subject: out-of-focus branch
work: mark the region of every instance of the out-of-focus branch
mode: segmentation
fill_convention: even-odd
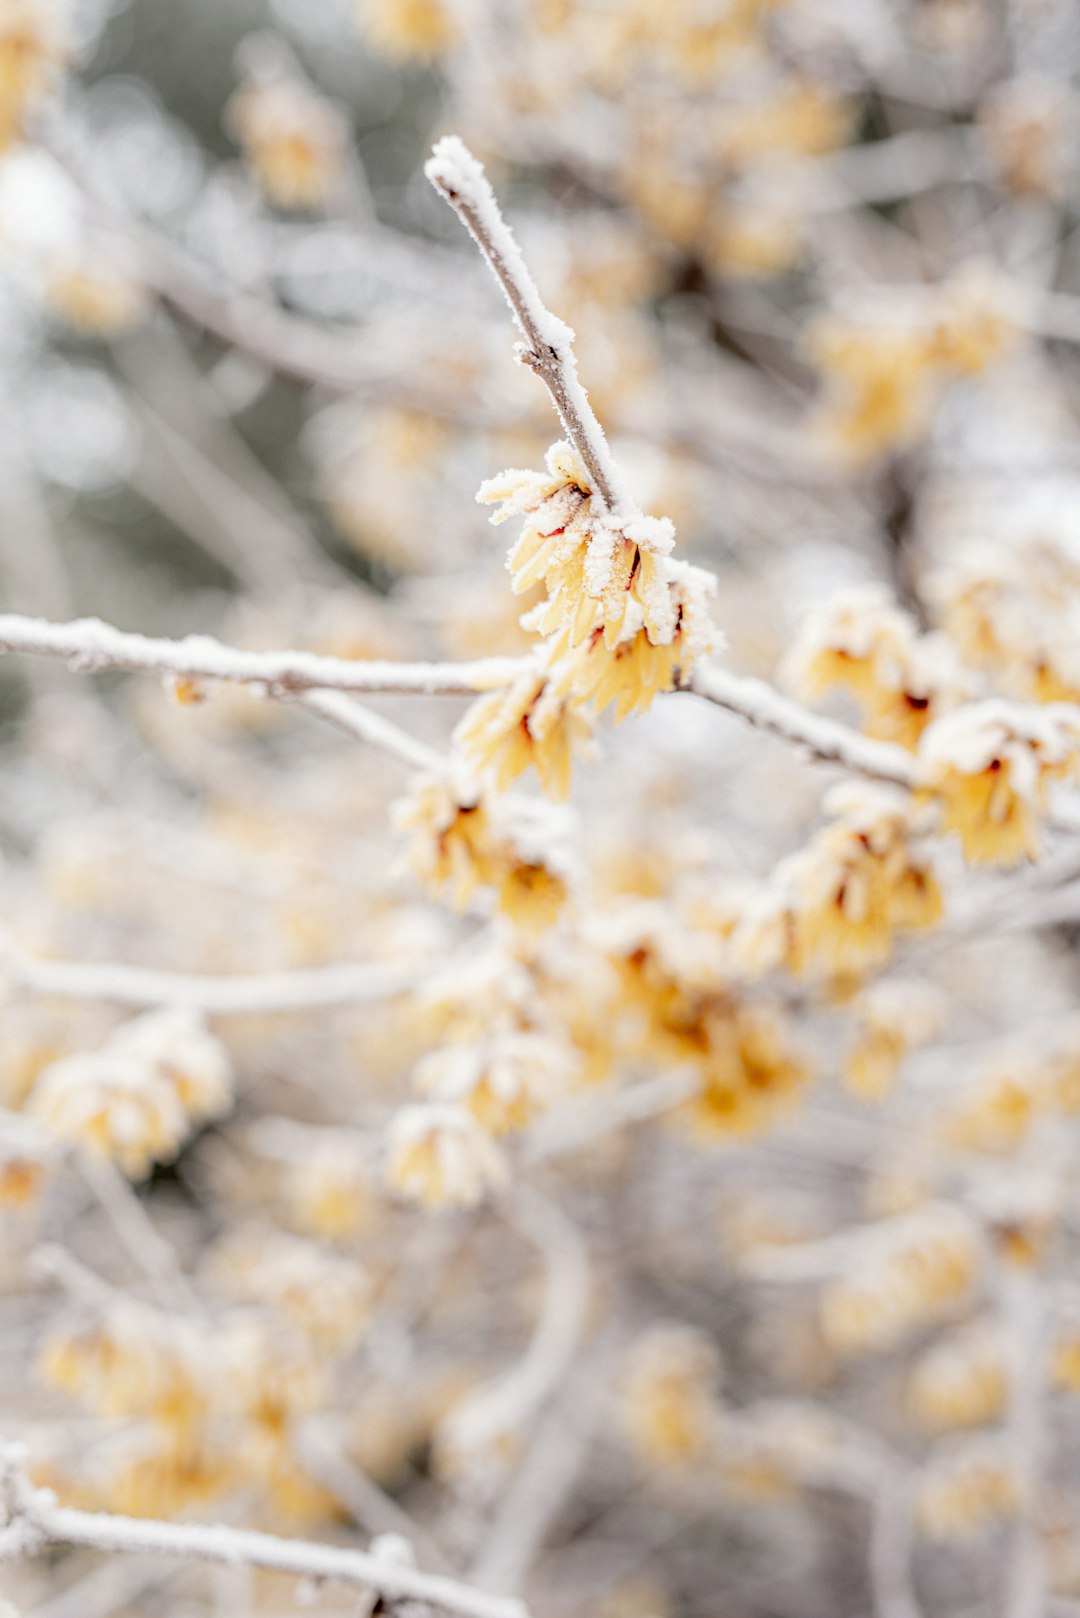
[[[477,1391],[453,1412],[445,1428],[446,1436],[453,1449],[482,1451],[507,1433],[531,1421],[567,1371],[580,1341],[589,1294],[589,1265],[584,1243],[575,1226],[555,1205],[531,1189],[518,1186],[506,1210],[521,1233],[540,1252],[546,1272],[546,1285],[539,1318],[524,1355],[503,1375]]]
[[[0,938],[0,973],[17,989],[48,998],[98,1001],[131,1007],[184,1006],[216,1016],[307,1011],[381,1000],[411,990],[425,973],[422,967],[372,963],[341,963],[315,969],[220,976],[160,971],[117,962],[89,963],[30,959],[7,938]]]
[[[151,1554],[235,1566],[253,1566],[306,1578],[336,1580],[376,1592],[384,1602],[416,1601],[462,1618],[528,1618],[520,1601],[495,1596],[445,1576],[425,1573],[390,1559],[351,1549],[216,1525],[165,1522],[60,1508],[50,1492],[33,1488],[25,1474],[21,1449],[8,1443],[0,1452],[0,1556],[37,1555],[51,1546],[76,1546],[107,1553]]]
[[[539,376],[548,389],[563,426],[588,471],[593,488],[609,511],[631,519],[638,510],[622,481],[603,432],[577,374],[572,330],[546,308],[480,164],[460,139],[451,135],[438,142],[425,168],[425,174],[463,220],[499,282],[524,340],[518,356]]]

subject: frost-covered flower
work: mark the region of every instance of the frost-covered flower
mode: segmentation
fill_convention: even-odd
[[[104,1052],[66,1057],[46,1068],[35,1085],[28,1110],[59,1138],[112,1159],[132,1180],[144,1177],[155,1162],[165,1162],[176,1156],[188,1133],[188,1120],[174,1085],[159,1070],[135,1057],[117,1059]]]
[[[143,317],[146,309],[146,293],[138,279],[119,264],[106,257],[83,256],[58,263],[52,267],[45,284],[45,296],[50,307],[75,330],[88,336],[110,338],[130,329]]]
[[[147,1063],[171,1082],[186,1113],[193,1122],[201,1122],[225,1115],[232,1103],[232,1071],[228,1053],[220,1040],[210,1033],[202,1019],[197,1013],[179,1008],[169,1008],[147,1013],[121,1025],[108,1043],[109,1054]]]
[[[637,514],[617,515],[597,508],[583,464],[568,443],[551,446],[545,473],[511,470],[481,485],[479,500],[499,506],[492,522],[523,515],[524,527],[507,560],[517,593],[543,584],[547,597],[522,617],[522,626],[544,637],[541,663],[503,697],[485,696],[464,719],[458,739],[477,765],[494,762],[496,746],[504,781],[536,761],[539,774],[545,761],[530,756],[555,702],[564,724],[583,725],[582,708],[598,713],[614,704],[616,721],[647,708],[655,696],[688,677],[696,661],[721,644],[708,612],[714,581],[700,570],[671,560],[675,532],[670,521]],[[565,765],[550,771],[549,791],[568,779],[569,749]]]
[[[498,1136],[523,1129],[571,1087],[575,1065],[572,1052],[564,1045],[545,1035],[530,1032],[496,1030],[486,1040],[470,1045],[448,1045],[422,1058],[413,1075],[417,1090],[432,1101],[463,1105],[488,1133]]]
[[[867,1232],[859,1258],[846,1267],[844,1275],[825,1288],[821,1303],[822,1327],[829,1342],[840,1352],[851,1354],[890,1348],[921,1328],[952,1313],[968,1300],[979,1278],[982,1254],[975,1227],[969,1217],[952,1205],[942,1203],[919,1209],[907,1216]]]
[[[449,0],[355,0],[358,19],[376,48],[397,59],[425,61],[442,55],[456,43],[460,26]]]
[[[113,1159],[131,1179],[142,1178],[154,1164],[175,1158],[194,1125],[224,1114],[232,1103],[231,1067],[223,1047],[194,1014],[175,1008],[147,1014],[122,1025],[100,1051],[65,1057],[42,1070],[30,1097],[27,1109],[62,1139]]]
[[[782,677],[805,698],[814,699],[835,687],[846,688],[862,710],[866,733],[914,749],[929,722],[971,695],[972,685],[947,637],[937,634],[919,635],[913,620],[896,606],[882,587],[870,585],[845,590],[807,613],[782,668]]]
[[[794,1106],[813,1076],[780,1014],[768,1006],[743,1000],[729,972],[724,942],[707,933],[692,931],[664,905],[642,902],[613,913],[604,929],[606,950],[620,977],[622,1010],[630,1049],[638,1048],[654,1061],[688,1066],[700,1074],[700,1090],[678,1110],[677,1117],[702,1139],[761,1132],[776,1123]]]
[[[852,782],[832,789],[824,805],[834,820],[820,831],[809,846],[781,863],[770,881],[776,897],[774,908],[757,919],[769,921],[774,950],[760,955],[763,966],[784,963],[799,974],[817,968],[836,978],[861,975],[889,958],[897,932],[932,927],[941,916],[941,893],[931,864],[914,846],[912,803],[903,793],[888,787]],[[748,961],[752,959],[755,917],[745,923],[752,937],[745,941],[737,929],[733,943]]]
[[[585,749],[592,731],[585,716],[567,699],[557,695],[544,668],[527,670],[503,691],[493,691],[479,698],[468,710],[455,731],[453,740],[478,775],[490,771],[497,787],[503,790],[529,767],[534,767],[543,789],[553,797],[565,798],[569,791],[573,752]]]
[[[4,150],[25,134],[26,121],[39,105],[67,54],[66,44],[58,22],[57,10],[52,0],[6,0],[0,14],[0,151]]]
[[[271,202],[284,209],[310,209],[325,205],[343,174],[348,130],[340,110],[301,79],[285,73],[254,78],[235,92],[226,107],[226,121],[242,146],[246,158]]]
[[[1000,1420],[1009,1398],[1008,1359],[1000,1332],[992,1323],[981,1321],[950,1334],[920,1356],[913,1369],[908,1387],[908,1404],[921,1426],[938,1431],[986,1426]]]
[[[893,980],[872,984],[860,994],[854,1008],[859,1024],[858,1036],[845,1061],[845,1081],[851,1092],[865,1100],[881,1101],[888,1095],[896,1081],[904,1057],[912,1048],[933,1038],[939,1030],[942,1014],[942,997],[931,985],[920,982]]]
[[[332,1253],[317,1243],[260,1230],[241,1231],[216,1249],[209,1259],[209,1273],[219,1288],[236,1301],[274,1309],[323,1354],[340,1354],[354,1349],[368,1324],[372,1299],[372,1278],[355,1260]]]
[[[456,1105],[423,1104],[404,1107],[391,1122],[388,1144],[387,1180],[390,1187],[406,1199],[431,1207],[474,1207],[506,1184],[506,1164],[493,1140],[466,1108]]]
[[[922,1473],[916,1497],[916,1518],[923,1533],[934,1540],[947,1541],[970,1538],[1015,1515],[1020,1505],[1023,1491],[1011,1457],[998,1439],[979,1439],[956,1443],[931,1461]]]
[[[407,856],[416,875],[436,889],[449,887],[454,904],[463,909],[479,888],[493,887],[500,910],[524,930],[542,929],[556,921],[569,895],[569,867],[564,844],[564,828],[553,807],[490,797],[454,768],[442,775],[421,777],[395,808],[395,824],[413,832]]]
[[[288,1165],[281,1191],[291,1226],[302,1234],[330,1241],[345,1241],[366,1231],[375,1219],[375,1188],[367,1155],[348,1134],[341,1132],[321,1139]]]
[[[934,723],[926,732],[918,750],[922,793],[937,803],[945,830],[957,833],[969,863],[1017,864],[1022,858],[1036,859],[1041,847],[1040,833],[1049,782],[1073,775],[1080,764],[1080,717],[1074,708],[1056,703],[1033,709],[994,699],[966,706]]]
[[[60,1326],[45,1339],[38,1364],[48,1384],[81,1398],[90,1409],[107,1416],[145,1418],[169,1430],[175,1437],[191,1437],[214,1395],[216,1369],[211,1339],[190,1322],[120,1296],[91,1321]]]
[[[681,1322],[657,1323],[637,1340],[627,1358],[620,1389],[623,1421],[635,1448],[646,1458],[670,1464],[696,1459],[708,1451],[714,1432],[720,1376],[720,1357],[712,1341],[702,1331]]]
[[[978,124],[988,152],[1006,189],[1016,196],[1034,196],[1056,200],[1064,197],[1075,174],[1076,109],[1067,85],[1047,75],[1033,75],[1012,77],[994,86],[982,100],[978,110]]]

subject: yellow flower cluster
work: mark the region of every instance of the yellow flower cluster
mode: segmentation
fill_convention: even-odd
[[[889,1348],[920,1329],[948,1315],[968,1299],[980,1275],[981,1250],[970,1220],[957,1208],[945,1203],[922,1208],[867,1235],[865,1255],[825,1289],[821,1303],[822,1328],[831,1346],[848,1355]]]
[[[37,1365],[47,1384],[79,1399],[93,1414],[124,1423],[115,1442],[103,1447],[90,1469],[90,1504],[139,1516],[169,1517],[203,1507],[210,1500],[236,1488],[263,1490],[278,1509],[289,1516],[328,1515],[327,1498],[306,1477],[295,1451],[294,1426],[324,1405],[332,1360],[351,1349],[366,1308],[340,1280],[344,1261],[310,1251],[301,1262],[287,1254],[279,1283],[270,1274],[281,1252],[257,1259],[246,1279],[258,1281],[259,1309],[231,1311],[221,1317],[176,1317],[116,1295],[94,1311],[93,1317],[55,1328],[43,1343]],[[326,1264],[336,1267],[328,1288]]]
[[[245,158],[270,201],[285,210],[308,210],[324,206],[343,177],[348,134],[343,116],[337,108],[298,77],[283,74],[254,79],[235,91],[226,108],[227,124],[242,146]]]
[[[1060,200],[1066,195],[1075,173],[1076,109],[1067,85],[1044,75],[1011,78],[995,86],[983,99],[978,110],[978,123],[987,150],[1004,188],[1015,196]]]
[[[27,121],[37,109],[67,54],[65,42],[57,23],[56,10],[51,0],[6,0],[0,15],[0,153],[25,135]]]
[[[569,875],[549,818],[536,813],[536,806],[525,803],[511,805],[501,798],[493,801],[477,787],[455,773],[421,778],[395,809],[395,824],[414,833],[407,853],[411,867],[419,879],[437,890],[449,889],[453,904],[464,909],[479,888],[493,887],[500,911],[525,931],[541,930],[557,921],[569,896]]]
[[[1039,1114],[1047,1109],[1051,1100],[1043,1073],[1027,1063],[1004,1060],[962,1087],[960,1093],[935,1109],[934,1128],[940,1139],[949,1147],[994,1156],[1013,1156],[1022,1149]]]
[[[944,830],[958,834],[968,863],[1013,864],[1038,857],[1049,783],[1074,776],[1080,763],[1080,711],[1062,703],[1027,709],[995,698],[966,706],[934,722],[920,742],[918,758],[921,794],[935,803]]]
[[[466,715],[455,735],[459,747],[477,772],[490,769],[503,788],[532,764],[547,792],[566,795],[572,752],[588,736],[587,708],[597,715],[612,705],[616,721],[646,709],[658,693],[671,690],[718,641],[708,615],[713,579],[701,570],[670,560],[675,533],[669,521],[640,516],[620,520],[596,511],[585,468],[569,445],[561,442],[548,450],[546,473],[510,471],[481,485],[479,500],[500,506],[492,521],[524,516],[523,531],[507,558],[516,594],[543,583],[547,598],[525,616],[522,625],[544,637],[538,660],[508,690],[483,696]]]
[[[441,56],[456,43],[459,31],[457,19],[449,0],[356,0],[358,19],[374,46],[388,55],[404,61],[425,61]]]
[[[60,263],[53,267],[47,278],[45,294],[49,306],[75,330],[83,335],[108,339],[132,328],[143,317],[146,307],[145,290],[136,278],[123,267],[103,257],[89,256]]]
[[[936,1431],[992,1425],[1002,1417],[1010,1393],[1006,1355],[997,1330],[985,1323],[978,1323],[948,1337],[918,1358],[908,1385],[908,1405],[922,1426]]]
[[[859,467],[890,453],[910,448],[928,434],[942,393],[951,380],[980,373],[1004,357],[1015,340],[1017,325],[1008,295],[989,271],[977,264],[965,266],[933,293],[907,319],[871,321],[830,314],[815,318],[805,334],[806,351],[825,381],[815,423],[823,442],[840,458]]]
[[[914,750],[928,724],[971,695],[971,681],[961,667],[951,642],[941,634],[920,635],[912,619],[895,605],[883,588],[873,585],[845,590],[806,614],[782,668],[782,678],[803,697],[813,701],[835,687],[845,689],[862,711],[862,727],[868,734]]]
[[[366,1155],[345,1132],[321,1137],[317,1143],[290,1160],[282,1189],[285,1213],[291,1227],[301,1234],[331,1242],[345,1242],[365,1232],[375,1220],[376,1192]]]
[[[355,1260],[334,1254],[317,1243],[258,1229],[239,1232],[214,1250],[207,1261],[207,1273],[217,1289],[236,1302],[270,1308],[321,1356],[345,1354],[356,1348],[368,1325],[373,1291],[371,1278]]]
[[[389,1132],[386,1176],[389,1187],[406,1200],[431,1208],[453,1207],[470,1209],[503,1188],[507,1181],[507,1166],[493,1140],[472,1114],[462,1106],[429,1104],[407,1106],[394,1115]]]
[[[232,1102],[231,1067],[224,1048],[195,1015],[177,1009],[149,1013],[123,1024],[99,1051],[68,1056],[43,1068],[27,1102],[28,1111],[59,1138],[113,1160],[132,1180],[144,1177],[154,1163],[173,1159],[195,1126],[226,1114]]]
[[[916,1516],[920,1527],[927,1537],[940,1541],[952,1541],[972,1537],[1015,1515],[1021,1500],[1020,1485],[1008,1457],[994,1439],[980,1439],[959,1445],[930,1464],[922,1476],[916,1499]]]
[[[703,1139],[762,1132],[790,1112],[812,1079],[811,1069],[796,1048],[778,1013],[767,1004],[746,999],[725,967],[723,951],[708,934],[688,929],[660,903],[641,902],[610,918],[607,952],[619,975],[622,1019],[628,1023],[628,1046],[658,1065],[688,1066],[700,1076],[700,1091],[678,1111],[678,1117]]]
[[[574,1056],[566,1046],[542,1033],[498,1028],[485,1038],[472,1044],[444,1046],[423,1058],[412,1075],[417,1091],[436,1102],[462,1105],[488,1134],[499,1137],[527,1127],[570,1088],[575,1072]]]
[[[763,972],[782,966],[799,976],[816,970],[835,980],[856,979],[888,961],[897,933],[933,927],[942,915],[941,892],[930,861],[914,845],[915,817],[911,801],[900,791],[868,784],[843,783],[828,794],[824,807],[833,818],[804,849],[784,860],[776,869],[764,894],[748,908],[733,936],[733,947],[751,972]]]
[[[941,1017],[941,1000],[929,985],[915,982],[887,981],[871,985],[860,994],[853,1008],[858,1021],[857,1037],[846,1058],[844,1076],[848,1091],[864,1100],[880,1102],[888,1096],[896,1082],[904,1056],[915,1047],[933,1038],[939,1029]]]
[[[720,1360],[714,1345],[701,1331],[680,1322],[665,1322],[654,1326],[637,1340],[627,1360],[620,1388],[623,1421],[634,1448],[646,1459],[669,1465],[699,1459],[709,1451],[715,1436]]]
[[[1011,524],[993,539],[964,547],[953,561],[930,576],[928,587],[943,626],[969,664],[987,670],[999,687],[1014,697],[1041,701],[1080,701],[1080,658],[1070,606],[1080,588],[1080,556],[1076,555],[1068,531],[1057,530],[1051,514],[1032,513],[1029,523]]]

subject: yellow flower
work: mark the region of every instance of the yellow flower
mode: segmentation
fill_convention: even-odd
[[[426,61],[444,54],[457,42],[458,24],[448,0],[356,0],[360,20],[377,48],[398,59]]]
[[[528,670],[504,691],[495,691],[480,697],[466,713],[454,733],[455,744],[478,775],[491,770],[496,785],[502,790],[531,766],[535,769],[544,792],[562,799],[569,793],[573,751],[582,750],[591,733],[589,723],[570,701],[556,696],[545,669]]]
[[[49,1385],[80,1397],[90,1409],[105,1416],[147,1418],[179,1439],[190,1439],[204,1419],[213,1397],[215,1365],[211,1343],[193,1324],[122,1298],[91,1325],[58,1328],[44,1342],[39,1361],[40,1372]]]
[[[248,161],[271,202],[284,209],[313,209],[326,203],[343,175],[346,144],[346,124],[336,107],[299,80],[283,76],[246,84],[236,91],[226,107],[226,120],[240,142]]]
[[[927,334],[914,327],[909,329],[863,325],[830,314],[815,321],[806,335],[806,347],[825,378],[826,385],[815,423],[825,443],[843,458],[859,466],[892,451],[908,448],[922,438],[929,428],[938,399],[940,375],[933,345]]]
[[[545,1035],[530,1032],[497,1030],[483,1042],[462,1046],[449,1045],[422,1058],[414,1073],[414,1083],[422,1095],[439,1102],[464,1106],[489,1135],[500,1136],[523,1129],[544,1112],[569,1088],[575,1063],[569,1050]]]
[[[909,1406],[922,1426],[935,1430],[978,1427],[992,1424],[1001,1418],[1010,1393],[1006,1356],[997,1332],[981,1323],[949,1337],[919,1357],[912,1374],[908,1391]]]
[[[546,472],[508,471],[482,485],[478,499],[498,506],[493,523],[521,514],[527,519],[508,560],[515,591],[524,592],[543,584],[546,598],[521,618],[522,627],[544,637],[543,662],[550,671],[545,696],[572,699],[573,708],[591,706],[596,713],[614,703],[616,720],[649,707],[655,695],[686,679],[698,658],[717,648],[721,641],[710,621],[708,602],[714,583],[705,572],[670,560],[675,533],[671,522],[638,514],[618,515],[596,510],[585,470],[571,446],[561,442],[548,449]],[[500,710],[494,696],[484,700],[482,724],[498,715],[501,726],[515,733],[504,754],[508,780],[529,762],[527,740],[539,727],[531,718],[525,737],[516,731],[524,710],[541,691],[538,674],[531,689],[525,675],[515,690],[522,709],[509,702]]]
[[[136,280],[110,264],[91,261],[78,261],[57,267],[49,276],[46,285],[46,297],[51,307],[76,330],[87,335],[108,338],[130,329],[142,318],[145,308],[145,291]]]
[[[926,731],[919,748],[921,792],[937,804],[945,830],[957,832],[969,863],[1017,864],[1022,858],[1036,859],[1041,847],[1040,832],[1049,781],[1074,774],[1080,761],[1080,721],[1072,707],[1052,704],[1028,710],[996,699],[968,705],[936,722]]]
[[[66,47],[59,30],[51,0],[6,0],[0,14],[0,152],[24,135],[27,118],[36,110],[66,54]]]
[[[505,1163],[493,1141],[465,1108],[455,1105],[424,1104],[403,1108],[392,1122],[388,1146],[387,1182],[400,1196],[428,1207],[475,1207],[491,1193],[502,1189],[507,1175]]]
[[[932,339],[938,363],[948,370],[965,375],[979,374],[1000,359],[1015,343],[1019,334],[1018,316],[1007,289],[989,266],[976,260],[960,267],[938,291],[936,299],[937,313]]]
[[[682,1463],[702,1456],[710,1446],[717,1409],[717,1388],[720,1366],[719,1355],[709,1338],[691,1326],[673,1322],[656,1325],[638,1340],[628,1358],[621,1389],[624,1422],[635,1447],[647,1458],[667,1464]]]
[[[454,904],[463,909],[480,886],[494,887],[499,908],[516,926],[526,931],[540,931],[556,922],[569,896],[568,872],[557,845],[556,828],[524,804],[490,803],[478,788],[452,771],[444,775],[421,778],[395,808],[395,825],[415,832],[409,847],[410,865],[419,878],[437,889],[449,886]]]
[[[781,863],[771,882],[783,902],[774,913],[772,936],[778,958],[800,975],[816,967],[837,979],[857,977],[889,959],[897,932],[932,927],[941,916],[941,891],[929,862],[915,852],[912,842],[912,809],[909,801],[899,790],[849,782],[829,793],[825,809],[838,818],[816,835],[810,846]],[[745,949],[736,932],[736,947]]]
[[[810,1081],[812,1073],[794,1049],[777,1014],[766,1007],[734,1004],[728,1009],[707,1016],[703,1023],[709,1045],[701,1058],[702,1090],[680,1110],[684,1119],[701,1139],[758,1133],[770,1127],[789,1113]]]
[[[981,1252],[972,1225],[958,1209],[942,1204],[923,1208],[867,1234],[865,1253],[846,1267],[843,1277],[827,1286],[821,1301],[822,1326],[829,1343],[845,1355],[888,1348],[963,1304],[973,1289],[980,1270]]]
[[[782,678],[802,695],[813,700],[834,687],[846,688],[862,710],[867,733],[914,750],[928,724],[970,694],[970,681],[960,667],[951,643],[942,635],[918,635],[913,621],[891,602],[886,592],[876,585],[845,590],[806,614],[781,670]]]
[[[933,1540],[947,1541],[969,1538],[991,1526],[1015,1515],[1021,1501],[1021,1488],[1008,1456],[994,1440],[978,1440],[957,1446],[932,1463],[923,1473],[916,1500],[916,1516],[922,1531]]]
[[[463,909],[478,888],[495,882],[498,870],[489,810],[478,788],[448,776],[422,777],[394,810],[395,826],[416,832],[409,846],[409,862],[417,877],[437,889],[449,886],[454,904]]]
[[[289,1165],[283,1190],[291,1226],[302,1234],[330,1241],[346,1241],[367,1231],[376,1218],[375,1196],[365,1153],[349,1138],[344,1136],[324,1139]]]
[[[848,1090],[865,1100],[881,1101],[889,1094],[897,1078],[903,1058],[913,1047],[933,1037],[940,1023],[940,1002],[929,986],[917,983],[883,982],[871,986],[862,993],[856,1006],[860,1026],[858,1037],[846,1060],[844,1075]]]
[[[1010,1156],[1019,1151],[1027,1138],[1042,1105],[1038,1076],[1012,1064],[1006,1063],[964,1087],[960,1096],[945,1106],[936,1119],[936,1128],[942,1140],[951,1147],[998,1156]]]

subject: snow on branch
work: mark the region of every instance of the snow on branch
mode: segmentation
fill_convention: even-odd
[[[429,180],[459,214],[499,282],[524,340],[518,355],[546,384],[565,431],[589,472],[592,488],[609,512],[629,521],[640,513],[624,485],[603,431],[577,373],[573,330],[546,308],[481,165],[458,137],[449,135],[438,142],[424,170]]]
[[[59,623],[12,614],[0,614],[0,652],[33,654],[58,659],[79,673],[118,669],[245,684],[263,688],[269,695],[290,695],[320,689],[380,693],[468,695],[511,680],[521,669],[520,659],[494,658],[458,663],[414,663],[333,658],[302,651],[263,653],[242,651],[203,634],[172,640],[122,631],[93,618]]]
[[[780,736],[823,761],[835,763],[854,772],[910,789],[916,785],[916,766],[913,756],[897,745],[864,736],[851,727],[813,713],[799,703],[785,697],[763,681],[729,673],[713,664],[699,665],[686,689],[742,717],[754,726]]]
[[[379,962],[340,963],[314,969],[219,976],[162,971],[117,962],[89,963],[31,959],[6,939],[0,942],[0,976],[22,991],[48,998],[96,1001],[130,1007],[182,1006],[217,1016],[272,1012],[287,1013],[356,1004],[390,997],[411,990],[425,974],[422,965],[397,966]]]
[[[35,1489],[26,1477],[20,1447],[9,1444],[0,1446],[0,1558],[37,1554],[52,1546],[75,1546],[103,1552],[176,1557],[233,1566],[251,1566],[312,1579],[333,1579],[376,1592],[384,1602],[417,1601],[462,1618],[528,1618],[526,1607],[516,1599],[496,1596],[443,1575],[427,1574],[397,1560],[361,1551],[222,1526],[154,1521],[58,1507],[50,1491]]]

